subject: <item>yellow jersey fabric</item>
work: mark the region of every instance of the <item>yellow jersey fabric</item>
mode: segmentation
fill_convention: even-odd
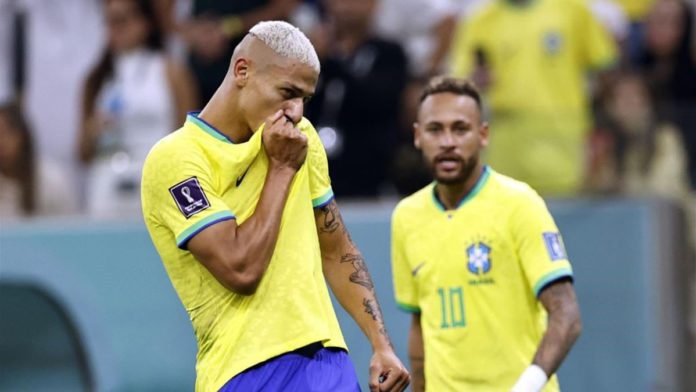
[[[655,0],[613,0],[620,4],[628,17],[632,21],[639,22],[643,20],[650,10]]]
[[[494,392],[509,391],[532,360],[545,331],[547,314],[537,297],[546,285],[558,279],[573,276],[558,230],[542,199],[527,185],[500,174],[486,167],[475,187],[460,203],[457,209],[446,211],[436,197],[434,183],[401,201],[394,211],[392,221],[392,266],[396,301],[400,308],[412,312],[420,312],[425,354],[426,391],[456,391]],[[543,391],[554,392],[559,390],[557,378],[553,376]]]
[[[485,95],[490,106],[491,132],[491,146],[488,151],[487,161],[502,173],[526,182],[543,194],[572,194],[579,189],[583,181],[585,136],[591,127],[586,76],[587,70],[609,66],[616,61],[617,51],[610,35],[593,16],[585,3],[580,0],[532,0],[527,6],[516,5],[507,0],[498,0],[486,5],[459,25],[454,39],[451,53],[453,74],[462,77],[469,77],[477,65],[485,65],[490,71],[491,85]]]
[[[346,348],[331,302],[323,274],[320,250],[313,208],[326,205],[332,198],[326,154],[315,130],[305,118],[297,126],[308,138],[308,154],[305,162],[294,178],[282,217],[278,240],[268,268],[255,294],[248,296],[239,295],[223,287],[214,277],[186,248],[188,241],[206,227],[228,219],[236,219],[240,225],[253,214],[266,179],[268,159],[262,144],[262,130],[257,131],[247,142],[236,144],[194,114],[189,114],[183,127],[164,138],[153,147],[144,164],[142,186],[142,200],[145,223],[174,287],[190,317],[198,345],[196,391],[217,391],[230,379],[244,370],[273,357],[315,342],[322,342],[324,346]]]

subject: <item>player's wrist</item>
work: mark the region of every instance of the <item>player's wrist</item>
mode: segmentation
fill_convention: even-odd
[[[542,368],[536,364],[532,364],[523,372],[510,392],[540,392],[548,381],[548,377]]]

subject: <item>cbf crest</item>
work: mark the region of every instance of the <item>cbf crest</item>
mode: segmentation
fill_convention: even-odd
[[[491,270],[491,259],[490,255],[491,251],[491,247],[482,241],[478,241],[467,247],[466,251],[468,260],[467,265],[470,272],[476,275],[483,275],[487,273]]]

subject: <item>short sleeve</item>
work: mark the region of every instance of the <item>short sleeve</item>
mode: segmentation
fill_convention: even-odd
[[[396,303],[399,308],[407,312],[418,313],[420,310],[418,299],[418,290],[416,282],[411,272],[411,270],[404,247],[405,241],[401,223],[399,222],[398,211],[398,207],[392,217],[391,259],[392,261],[392,273]]]
[[[518,254],[524,274],[529,286],[536,297],[549,284],[559,279],[573,277],[572,269],[568,259],[561,235],[542,198],[530,190],[530,195],[525,198],[525,203],[519,203],[511,218],[512,229]]]
[[[146,160],[143,170],[142,191],[143,212],[147,223],[154,221],[172,231],[176,239],[176,245],[181,249],[186,250],[188,241],[204,229],[216,223],[235,218],[234,214],[223,201],[218,190],[215,185],[210,167],[206,165],[204,159],[199,159],[193,154],[183,157],[176,154],[153,150]]]
[[[303,119],[298,126],[308,136],[308,149],[306,161],[308,165],[310,190],[313,207],[318,208],[322,207],[329,203],[334,197],[331,185],[328,166],[328,159],[322,143],[316,131],[312,125],[307,119]]]
[[[594,69],[602,69],[612,67],[617,61],[618,57],[616,45],[610,33],[599,21],[586,5],[582,3],[580,12],[577,14],[581,21],[576,26],[582,30],[577,33],[583,37],[582,42],[582,55],[585,65]]]

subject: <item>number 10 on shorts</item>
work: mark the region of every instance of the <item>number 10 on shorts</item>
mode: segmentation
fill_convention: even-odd
[[[441,306],[441,329],[454,328],[466,327],[466,323],[464,309],[464,299],[462,287],[452,287],[448,288],[438,288],[438,292]]]

